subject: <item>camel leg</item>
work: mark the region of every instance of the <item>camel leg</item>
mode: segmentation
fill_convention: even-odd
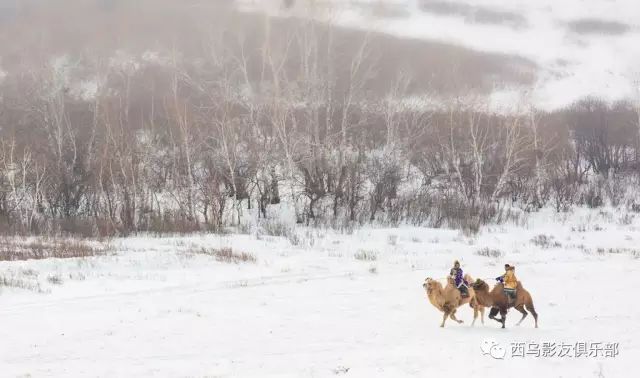
[[[494,320],[500,323],[502,323],[502,321],[501,320],[496,318],[496,315],[501,311],[497,308],[493,307],[490,309],[489,318],[490,319]]]
[[[480,310],[481,322],[483,326],[485,323],[484,324],[485,309],[484,307],[480,307],[479,312]]]
[[[457,310],[454,309],[451,314],[450,317],[451,319],[455,321],[459,324],[463,323],[463,321],[462,320],[458,320],[455,315],[455,314]]]
[[[502,328],[504,329],[505,327],[507,311],[506,309],[500,309]]]
[[[447,318],[449,315],[450,314],[446,311],[445,310],[443,317],[442,322],[440,326],[441,327],[443,328],[445,326],[445,322]]]
[[[474,316],[473,320],[471,324],[471,326],[475,326],[474,325],[477,319],[478,315],[478,307],[477,305],[473,307],[474,312]]]
[[[533,315],[535,322],[535,328],[538,328],[538,315],[534,308],[533,303],[529,303],[531,304],[525,304],[526,309]]]
[[[524,308],[524,304],[521,304],[514,308],[523,314],[521,319],[520,320],[516,325],[516,326],[520,326],[520,325],[527,316],[528,314],[526,310]]]

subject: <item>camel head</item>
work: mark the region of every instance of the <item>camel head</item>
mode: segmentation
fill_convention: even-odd
[[[472,286],[474,290],[478,290],[482,291],[483,290],[487,290],[488,292],[488,287],[487,283],[482,280],[478,278],[471,286]]]
[[[424,282],[422,286],[426,290],[427,294],[433,293],[433,289],[434,290],[440,286],[441,286],[439,282],[429,277],[427,277]]]

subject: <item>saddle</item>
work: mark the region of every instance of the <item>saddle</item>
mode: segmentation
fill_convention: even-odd
[[[516,289],[514,289],[504,288],[503,291],[505,295],[507,298],[508,304],[510,305],[514,303],[516,299]]]
[[[460,293],[462,298],[466,298],[469,297],[469,292],[467,286],[464,284],[463,284],[459,286],[458,289]]]

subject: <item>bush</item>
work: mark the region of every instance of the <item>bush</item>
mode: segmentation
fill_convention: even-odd
[[[542,234],[540,234],[535,236],[531,239],[531,243],[543,249],[555,248],[559,248],[562,247],[561,243],[555,241],[553,236]]]
[[[211,226],[208,227],[195,221],[169,211],[166,211],[161,214],[153,214],[143,217],[138,225],[138,229],[135,231],[153,233],[157,235],[166,234],[186,234],[200,232],[206,229],[213,231],[219,231]],[[126,234],[135,230],[123,230],[121,234]]]
[[[61,285],[63,284],[63,280],[61,276],[59,275],[51,275],[47,277],[47,281],[52,284],[55,285]]]
[[[585,192],[582,197],[582,203],[586,204],[590,208],[598,208],[603,206],[603,184],[601,180],[599,180],[594,183],[590,184]]]
[[[625,213],[619,217],[618,220],[618,224],[622,226],[628,226],[632,224],[634,224],[633,223],[635,219],[635,215],[630,213]]]
[[[362,261],[376,261],[377,259],[377,254],[375,251],[365,250],[360,250],[354,255],[355,259]]]
[[[16,288],[38,292],[44,292],[37,281],[29,281],[19,278],[13,277],[9,277],[0,275],[0,287],[11,287]]]
[[[505,255],[504,254],[503,252],[497,249],[492,249],[488,247],[486,247],[476,251],[475,254],[481,256],[486,257],[496,258],[501,258]]]
[[[278,221],[274,220],[268,220],[261,222],[260,227],[261,232],[265,235],[273,236],[278,237],[284,237],[289,239],[294,232],[295,231],[293,226],[285,222]]]
[[[598,255],[612,254],[616,255],[623,254],[628,255],[634,258],[640,258],[640,250],[636,249],[620,247],[614,248],[605,248],[599,247],[596,251]]]

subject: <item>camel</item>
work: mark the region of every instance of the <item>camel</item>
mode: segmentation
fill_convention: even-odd
[[[424,289],[426,290],[427,296],[432,305],[440,311],[444,313],[440,327],[444,327],[446,319],[448,317],[460,324],[463,320],[458,320],[455,315],[457,308],[464,304],[469,303],[474,310],[474,319],[471,325],[474,326],[479,311],[481,315],[481,321],[484,326],[484,307],[478,305],[474,291],[471,287],[468,288],[469,296],[465,298],[462,297],[459,291],[455,286],[453,279],[450,276],[447,281],[447,285],[443,288],[441,283],[431,278],[426,278],[423,284]],[[474,282],[469,275],[465,275],[464,279],[468,282]]]
[[[528,315],[527,310],[533,315],[535,322],[535,328],[538,328],[538,315],[534,307],[531,295],[522,285],[519,280],[516,289],[516,299],[512,302],[509,301],[503,290],[504,288],[502,283],[496,284],[490,292],[488,284],[480,279],[478,279],[471,285],[475,291],[476,298],[479,304],[486,307],[491,307],[489,318],[501,323],[503,328],[505,328],[506,315],[509,308],[513,307],[524,315],[517,324],[518,327]],[[496,316],[499,312],[501,315],[501,319],[497,319]]]

